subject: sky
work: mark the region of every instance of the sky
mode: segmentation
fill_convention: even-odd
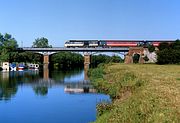
[[[172,39],[174,40],[180,38],[180,0],[0,0],[0,34],[10,33],[17,41],[20,46],[28,47],[32,45],[35,39],[43,37],[47,38],[49,40],[49,44],[55,47],[60,47],[64,46],[64,42],[71,39],[117,39],[140,39],[144,40],[161,39]]]

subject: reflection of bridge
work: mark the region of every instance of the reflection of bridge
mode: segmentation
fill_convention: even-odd
[[[88,79],[87,74],[87,70],[84,70],[84,80],[75,82],[65,82],[62,80],[55,81],[54,79],[49,78],[49,69],[44,69],[43,72],[43,78],[41,79],[39,79],[33,82],[34,83],[33,86],[38,87],[45,87],[60,86],[58,85],[63,86],[65,86],[64,91],[68,93],[94,93],[96,92],[92,85],[91,85],[89,80]],[[31,84],[32,86],[32,83]]]
[[[31,83],[29,83],[29,84],[35,87],[46,87],[51,88],[53,86],[62,86],[66,87],[64,89],[65,92],[70,93],[94,93],[96,92],[94,88],[93,87],[90,82],[85,81],[73,82],[69,82],[71,83],[65,82],[64,84],[64,81],[56,81],[52,79],[44,80],[45,79],[40,79],[35,81]]]
[[[95,93],[96,91],[91,84],[87,83],[70,83],[66,85],[64,89],[65,92],[72,93],[90,93],[88,92],[92,93]]]

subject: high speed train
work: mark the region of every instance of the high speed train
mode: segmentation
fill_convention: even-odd
[[[132,47],[143,46],[152,45],[156,47],[162,42],[167,42],[169,43],[174,41],[170,40],[172,41],[168,40],[170,41],[164,40],[165,41],[161,40],[148,41],[140,40],[69,40],[65,42],[65,47],[70,48],[74,48],[78,47],[81,48],[90,47],[88,48],[93,47],[91,48],[100,47],[104,48],[117,47]]]

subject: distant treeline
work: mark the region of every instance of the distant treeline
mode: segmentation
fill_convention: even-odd
[[[84,59],[83,55],[77,53],[65,52],[60,52],[56,54],[51,56],[51,68],[58,68],[69,69],[77,67],[83,67],[84,65]],[[124,61],[121,58],[121,57],[115,55],[111,56],[106,55],[102,54],[98,54],[100,55],[93,55],[92,54],[91,59],[90,63],[91,62],[90,66],[93,67],[97,67],[98,64],[103,63],[107,63],[114,62],[119,63]]]
[[[104,54],[100,54],[98,55],[93,55],[91,58],[91,67],[96,67],[101,63],[113,63],[111,62],[116,63],[120,63],[121,61],[121,63],[125,61],[119,56],[117,55],[109,56]]]
[[[82,55],[77,53],[67,52],[57,52],[59,53],[55,54],[50,57],[51,68],[58,69],[68,69],[80,67],[83,67],[84,63],[84,61],[83,63],[84,59]]]
[[[157,60],[157,64],[180,64],[180,40],[177,40],[173,43],[167,43],[165,42],[160,44],[158,48],[160,50],[158,51],[157,52],[157,57],[158,55]]]

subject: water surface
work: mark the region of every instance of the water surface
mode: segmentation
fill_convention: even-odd
[[[28,71],[4,72],[0,72],[0,123],[85,123],[94,121],[96,118],[96,104],[102,101],[110,100],[108,96],[103,94],[93,93],[73,93],[65,92],[65,88],[71,88],[73,89],[78,88],[82,88],[85,86],[91,88],[91,85],[85,80],[84,71],[80,69],[76,70],[66,71],[46,71],[42,72],[38,71]]]

